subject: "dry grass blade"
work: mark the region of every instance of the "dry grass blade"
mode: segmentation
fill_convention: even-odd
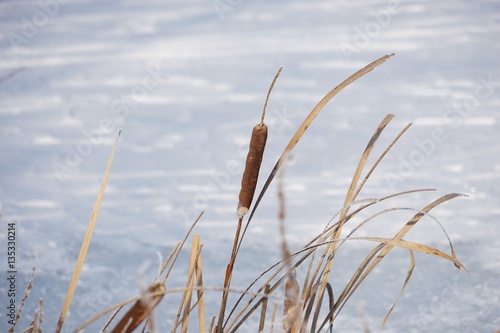
[[[333,308],[334,304],[334,299],[333,288],[332,288],[330,283],[327,283],[327,288],[329,303],[329,309]],[[329,319],[329,329],[330,333],[332,332],[333,328],[333,314]]]
[[[391,142],[382,153],[367,173],[356,190],[353,195],[353,198],[357,198],[358,195],[361,190],[371,175],[379,164],[389,151],[394,145],[411,126],[412,124],[410,123],[405,126],[400,132]]]
[[[135,303],[123,317],[111,332],[112,333],[131,333],[147,318],[148,318],[154,309],[159,303],[163,297],[165,290],[163,283],[153,283],[148,289]]]
[[[188,280],[186,284],[186,291],[183,298],[184,299],[183,303],[184,307],[183,314],[181,322],[182,322],[181,332],[186,333],[188,328],[191,305],[192,292],[194,281],[193,281],[196,271],[197,263],[201,253],[201,247],[198,235],[194,235],[193,238],[191,251],[190,258],[190,262],[188,270]],[[173,330],[175,333],[176,326],[175,324]]]
[[[403,294],[407,286],[413,272],[415,265],[415,260],[414,251],[410,250],[409,249],[410,257],[410,264],[407,273],[405,281],[396,300],[386,315],[381,326],[381,328],[383,328],[387,322],[393,310],[399,301]]]
[[[308,293],[306,296],[304,291],[303,293],[303,297],[302,301],[304,305],[305,309],[304,313],[302,317],[302,322],[300,332],[303,333],[307,333],[306,329],[310,316],[312,312],[319,285],[320,284],[316,283],[308,289]]]
[[[42,333],[41,325],[43,321],[43,301],[39,299],[38,308],[34,311],[33,320],[28,330],[27,329],[28,333]]]
[[[180,252],[192,231],[197,224],[200,220],[204,213],[204,211],[202,211],[195,220],[190,227],[188,231],[183,239],[180,244],[177,245],[173,252],[174,254],[172,258],[172,262],[169,269],[166,274],[162,282],[164,285],[168,278],[178,257],[180,253]],[[170,263],[170,255],[165,264],[162,268],[162,272],[165,270],[168,265],[169,261]]]
[[[343,224],[347,221],[346,216],[351,203],[356,199],[354,195],[356,191],[356,187],[360,178],[369,156],[382,132],[388,124],[394,117],[394,115],[389,114],[381,121],[367,145],[359,161],[344,201],[344,207],[341,211],[339,221],[345,221],[340,223],[331,237],[332,240],[339,239],[342,229]],[[318,298],[316,305],[316,310],[313,317],[311,331],[315,331],[316,324],[320,314],[321,306],[333,263],[335,252],[340,243],[334,242],[325,248],[322,258],[327,258],[326,264],[322,274],[322,280]],[[316,272],[313,278],[314,280],[316,277]],[[320,270],[316,270],[317,273]]]
[[[380,239],[380,244],[371,251],[360,265],[342,292],[330,313],[339,312],[350,297],[364,280],[388,253],[396,246],[416,251],[440,256],[451,261],[460,268],[466,268],[458,260],[454,254],[450,256],[442,252],[424,245],[412,243],[401,240],[408,231],[412,228],[427,214],[434,208],[439,205],[454,198],[462,196],[461,194],[453,193],[442,196],[425,207],[411,218],[398,232],[392,239],[374,238],[350,238],[353,239],[362,239],[369,240]],[[326,318],[321,325],[320,330],[326,323]]]
[[[354,201],[356,198],[354,195],[356,188],[362,172],[365,166],[369,156],[374,147],[376,142],[385,128],[394,117],[394,115],[390,114],[384,118],[378,126],[375,132],[370,139],[361,157],[351,181],[351,183],[344,201],[344,206],[349,207],[349,203]],[[348,209],[343,210],[340,217],[344,218],[347,213]],[[341,229],[340,228],[332,238],[337,238],[340,233]]]
[[[353,240],[365,240],[369,241],[378,242],[389,246],[392,248],[397,247],[405,249],[435,256],[440,257],[447,260],[451,262],[460,269],[468,270],[455,256],[447,254],[435,248],[425,245],[400,239],[393,238],[371,237],[357,237],[355,238],[350,238]],[[381,256],[379,254],[378,258]]]
[[[59,333],[61,330],[71,303],[76,287],[85,259],[87,252],[89,248],[95,225],[98,216],[105,190],[114,157],[117,147],[118,140],[122,131],[120,130],[115,141],[111,154],[109,158],[101,185],[90,219],[75,266],[73,273],[63,305],[55,331],[55,333]]]

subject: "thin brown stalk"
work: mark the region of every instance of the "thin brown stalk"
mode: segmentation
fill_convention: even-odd
[[[260,125],[263,125],[265,116],[266,110],[270,95],[273,89],[276,82],[282,71],[284,66],[280,66],[280,67],[275,75],[275,76],[273,79],[269,89],[268,90],[265,101],[261,118]]]
[[[233,244],[230,260],[226,268],[223,286],[224,286],[224,291],[223,289],[221,304],[219,312],[218,322],[216,328],[216,333],[223,333],[223,326],[224,322],[225,310],[227,305],[227,301],[229,293],[229,289],[231,282],[232,275],[234,264],[236,257],[236,251],[242,224],[242,218],[239,218],[238,221],[237,228],[234,239]]]

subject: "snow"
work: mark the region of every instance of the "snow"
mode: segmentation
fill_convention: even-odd
[[[293,251],[311,239],[340,208],[357,162],[377,124],[388,112],[397,115],[384,132],[373,154],[377,156],[408,122],[414,123],[372,176],[360,198],[374,198],[414,188],[437,188],[435,193],[421,193],[397,199],[370,212],[392,207],[420,208],[449,191],[467,194],[431,211],[451,236],[459,258],[474,273],[457,272],[452,265],[438,258],[418,255],[414,277],[383,332],[491,332],[500,328],[500,229],[497,222],[500,215],[500,114],[500,62],[500,5],[495,1],[296,1],[125,1],[46,1],[0,2],[0,200],[3,222],[18,221],[18,297],[22,294],[38,254],[34,287],[19,327],[27,327],[39,297],[44,299],[44,331],[51,331],[56,322],[111,148],[120,127],[122,133],[97,225],[65,331],[98,312],[138,293],[141,277],[150,282],[158,268],[158,250],[165,258],[202,210],[206,211],[196,230],[203,244],[204,284],[220,287],[232,242],[239,185],[251,129],[259,120],[267,89],[278,67],[285,66],[272,94],[266,119],[270,132],[261,174],[265,177],[301,121],[324,94],[356,70],[383,55],[395,52],[396,56],[340,93],[321,113],[296,148],[284,176],[287,201],[287,234]],[[340,332],[361,332],[360,305],[375,332],[403,284],[409,260],[406,251],[393,252],[341,312],[334,327]],[[234,288],[241,289],[280,257],[275,186],[271,186],[248,232],[236,265]],[[372,244],[349,241],[339,253],[333,284],[337,294]],[[432,218],[423,220],[407,238],[446,250],[447,240]],[[366,226],[358,236],[390,235],[413,213],[401,211]],[[168,287],[184,286],[187,265],[178,264]],[[5,274],[5,222],[1,224],[1,274]],[[216,304],[221,295],[214,291],[206,301]],[[189,245],[178,262],[187,264]],[[7,328],[3,309],[0,332]],[[7,291],[1,284],[2,309]]]

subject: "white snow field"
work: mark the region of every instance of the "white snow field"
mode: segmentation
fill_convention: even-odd
[[[500,328],[500,1],[346,1],[248,1],[242,0],[96,1],[0,1],[0,201],[3,216],[0,233],[1,303],[0,332],[7,332],[10,299],[19,304],[35,263],[36,271],[33,288],[16,331],[29,326],[40,298],[44,300],[43,332],[53,332],[111,150],[119,128],[122,133],[90,249],[63,332],[70,332],[95,314],[134,295],[157,274],[160,252],[164,259],[203,209],[205,213],[194,232],[201,235],[205,286],[221,287],[236,225],[235,214],[243,165],[252,127],[259,121],[268,87],[278,67],[285,65],[269,101],[266,122],[271,129],[262,167],[258,190],[298,126],[322,96],[359,68],[388,53],[397,55],[341,92],[322,111],[297,146],[284,175],[287,210],[287,236],[291,250],[297,250],[315,236],[341,208],[355,167],[376,126],[389,112],[396,116],[383,133],[368,163],[372,164],[390,141],[408,122],[414,123],[371,176],[359,198],[375,198],[410,189],[433,188],[437,191],[402,196],[361,215],[345,231],[376,212],[395,207],[419,209],[448,192],[467,194],[435,208],[430,214],[447,230],[458,256],[471,272],[459,271],[449,261],[417,253],[414,276],[384,329],[379,327],[402,287],[410,260],[407,250],[394,250],[356,292],[333,323],[335,332],[363,332],[363,316],[373,332],[492,332]],[[250,226],[235,266],[233,288],[243,289],[266,268],[280,259],[276,188],[272,184]],[[375,245],[364,240],[346,242],[337,254],[330,283],[338,296],[359,263]],[[383,215],[354,235],[392,237],[416,211],[400,211]],[[404,238],[450,252],[446,236],[431,217],[426,217]],[[171,329],[180,295],[167,296],[154,314],[159,333]],[[8,223],[16,223],[16,297],[9,297]],[[184,287],[190,246],[188,242],[167,284],[167,288]],[[217,315],[220,292],[207,290],[207,316]],[[241,332],[258,332],[251,319]],[[97,332],[103,324],[103,319],[84,332]]]

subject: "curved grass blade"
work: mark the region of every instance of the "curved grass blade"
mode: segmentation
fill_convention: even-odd
[[[386,315],[381,326],[383,329],[388,320],[393,310],[399,301],[403,294],[405,290],[413,272],[415,265],[415,259],[414,252],[413,250],[409,250],[410,256],[410,265],[408,269],[405,281],[396,300]]]

